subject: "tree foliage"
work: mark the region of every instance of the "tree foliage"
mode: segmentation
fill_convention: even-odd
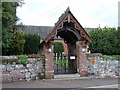
[[[60,53],[64,52],[64,47],[62,43],[60,42],[55,42],[54,45],[54,53]]]
[[[16,25],[17,21],[19,20],[17,16],[16,15],[16,9],[20,4],[22,2],[3,2],[2,5],[2,54],[5,55],[12,55],[21,54],[23,51],[23,46],[25,41],[24,40],[24,35],[21,31],[20,33]]]
[[[40,36],[39,35],[35,35],[27,34],[26,33],[25,38],[24,51],[25,54],[34,54],[32,53],[37,54],[39,50],[40,39]]]
[[[106,27],[102,28],[97,28],[97,29],[90,32],[89,33],[90,37],[93,39],[93,43],[91,44],[90,45],[90,49],[92,53],[100,53],[110,55],[117,55],[118,54],[119,56],[120,52],[120,43],[119,45],[120,41],[120,29],[113,28],[109,28]]]
[[[2,13],[0,13],[0,54],[1,56],[1,52],[2,48],[1,49],[2,45],[2,21],[1,23],[2,19]],[[0,3],[0,12],[2,12],[2,3]]]

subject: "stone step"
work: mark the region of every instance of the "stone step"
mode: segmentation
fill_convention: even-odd
[[[80,77],[80,75],[78,74],[61,74],[59,75],[54,75],[54,79],[61,80],[65,80],[78,79],[84,78],[85,77]],[[86,76],[85,78],[87,78]]]

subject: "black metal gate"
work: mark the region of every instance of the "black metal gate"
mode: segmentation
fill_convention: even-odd
[[[61,53],[60,54],[56,53],[54,55],[54,74],[67,74],[68,72],[68,57]]]
[[[54,54],[54,74],[74,74],[74,73],[77,73],[76,63],[75,63],[75,60],[73,61],[73,60],[71,60],[68,58],[68,56],[66,56],[65,55],[61,53],[61,54],[58,54],[56,53]],[[69,60],[68,59],[69,59]],[[70,60],[70,61],[69,61]]]

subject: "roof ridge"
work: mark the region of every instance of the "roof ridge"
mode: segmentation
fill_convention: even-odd
[[[69,5],[67,8],[61,15],[58,19],[59,20],[55,23],[55,27],[59,22],[60,21],[64,18],[67,13],[71,11],[70,10]]]
[[[69,6],[68,6],[65,12],[69,12],[70,10]]]
[[[32,25],[24,25],[22,26],[34,27],[55,27],[53,26],[44,26]]]

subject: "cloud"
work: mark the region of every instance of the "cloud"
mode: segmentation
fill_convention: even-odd
[[[59,17],[66,9],[69,6],[72,12],[77,19],[83,26],[84,27],[96,27],[100,24],[102,26],[106,26],[117,27],[118,21],[118,9],[117,11],[118,5],[118,0],[68,0],[70,1],[66,0],[24,0],[25,4],[20,8],[20,6],[17,10],[17,14],[23,24],[28,25],[48,26],[54,26],[54,23],[56,23]]]

